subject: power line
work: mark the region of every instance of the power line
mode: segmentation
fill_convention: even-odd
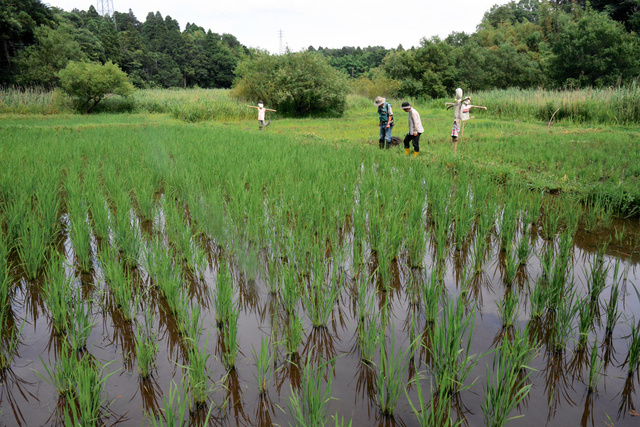
[[[111,0],[97,0],[97,11],[102,17],[106,17],[109,16],[113,17],[114,23],[115,24],[117,30],[117,27],[115,19],[113,1]]]
[[[281,55],[284,53],[283,48],[283,31],[281,28],[279,31],[279,54]]]

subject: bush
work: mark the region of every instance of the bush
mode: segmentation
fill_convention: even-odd
[[[239,63],[236,72],[237,77],[234,83],[233,93],[236,97],[254,102],[262,99],[267,107],[276,109],[280,113],[285,115],[302,116],[309,115],[342,116],[346,107],[346,95],[349,91],[346,76],[330,66],[326,58],[322,55],[314,52],[307,51],[298,53],[289,53],[279,56],[260,53]]]
[[[88,114],[107,94],[111,93],[127,97],[132,93],[134,89],[126,74],[115,64],[108,62],[105,64],[71,61],[66,67],[58,73],[61,88],[74,99],[76,108]]]

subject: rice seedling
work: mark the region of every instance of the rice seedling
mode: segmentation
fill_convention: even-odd
[[[502,214],[499,218],[500,240],[500,247],[502,251],[511,251],[516,229],[516,220],[518,211],[517,204],[520,200],[519,195],[513,194],[514,190],[510,188],[505,195],[508,199],[503,207]]]
[[[236,309],[236,303],[234,300],[234,292],[232,278],[227,266],[223,261],[219,265],[215,294],[212,291],[212,297],[216,310],[216,322],[219,328],[223,327],[228,321],[231,315]]]
[[[425,234],[423,223],[420,222],[409,227],[407,235],[407,250],[412,268],[421,268],[422,266],[426,248],[426,243],[429,239],[429,233]]]
[[[484,271],[484,264],[486,256],[487,242],[493,224],[495,212],[495,207],[492,205],[487,205],[486,209],[481,213],[479,219],[478,217],[476,232],[476,238],[474,248],[474,268],[477,273]]]
[[[182,332],[187,341],[187,345],[195,343],[201,335],[203,328],[203,323],[204,319],[201,318],[201,306],[197,303],[192,304],[190,310],[186,309],[181,310],[185,315],[184,319],[181,319],[184,328]],[[186,295],[183,301],[188,305],[190,304]]]
[[[611,336],[616,325],[622,314],[619,309],[619,283],[615,280],[612,286],[611,285],[610,297],[605,309],[606,315],[606,327],[605,332],[607,336]]]
[[[223,363],[228,370],[234,370],[236,363],[236,359],[238,352],[238,312],[237,309],[230,313],[222,329],[221,333],[224,344],[222,359]]]
[[[440,298],[442,294],[442,287],[437,275],[433,271],[427,284],[426,282],[423,291],[423,302],[425,315],[425,319],[428,324],[434,324],[437,320]]]
[[[37,202],[34,213],[38,216],[45,231],[46,241],[47,244],[53,242],[59,232],[60,227],[60,223],[58,219],[61,205],[61,200],[58,187],[58,177],[53,170],[44,173],[40,181],[37,182],[35,190],[35,198]]]
[[[597,338],[593,344],[592,350],[590,356],[589,376],[588,385],[588,389],[589,393],[594,393],[601,378],[603,374],[602,369],[604,364],[604,360],[598,360],[598,351]]]
[[[503,297],[497,304],[498,308],[498,312],[502,322],[502,328],[505,329],[510,328],[514,326],[519,314],[518,311],[519,298],[518,293],[516,289],[512,288],[511,290],[506,293]]]
[[[132,310],[133,296],[133,287],[131,281],[131,277],[119,260],[118,251],[111,246],[108,246],[100,252],[99,257],[100,266],[105,278],[105,280],[116,307],[119,309],[125,320],[131,321],[133,316]]]
[[[302,321],[297,314],[289,314],[288,324],[285,331],[285,346],[288,358],[291,359],[298,354],[298,350],[302,339],[303,325]]]
[[[628,376],[631,377],[637,370],[640,363],[640,324],[636,324],[631,326],[631,330],[629,348],[627,357],[628,369]]]
[[[170,385],[168,394],[164,394],[162,410],[164,414],[164,419],[154,414],[149,414],[151,424],[155,427],[180,427],[184,425],[185,417],[187,413],[188,401],[185,397],[180,395],[180,391],[185,389],[184,384],[178,385],[172,380]],[[211,407],[209,413],[211,413]]]
[[[46,279],[43,288],[45,301],[48,308],[52,324],[58,334],[62,334],[66,332],[71,320],[68,310],[68,305],[70,305],[73,297],[72,294],[70,278],[66,275],[63,258],[58,253],[50,261],[48,266]]]
[[[548,240],[552,240],[558,233],[560,228],[560,224],[562,217],[558,204],[550,201],[546,201],[548,202],[544,205],[544,212],[542,216],[542,235],[544,239]]]
[[[522,234],[521,238],[517,246],[516,252],[519,266],[523,266],[526,265],[531,255],[532,249],[530,241],[531,225],[527,225],[525,229]]]
[[[91,264],[91,231],[89,225],[89,208],[87,200],[84,199],[82,192],[82,187],[77,173],[70,171],[67,176],[65,187],[68,197],[67,205],[68,205],[69,220],[71,227],[69,234],[74,246],[74,251],[78,262],[78,266],[81,271],[86,273],[90,270]]]
[[[493,374],[492,376],[488,365],[487,368],[487,383],[485,387],[484,403],[482,405],[485,426],[504,426],[508,421],[522,417],[523,415],[508,417],[519,404],[528,394],[532,386],[531,384],[525,384],[530,375],[530,370],[523,374],[522,370],[527,368],[514,363],[505,353],[500,352],[498,356],[494,357],[493,368]]]
[[[420,426],[425,427],[439,426],[444,427],[458,427],[463,424],[463,420],[454,419],[451,415],[452,401],[451,396],[440,388],[434,393],[433,383],[431,386],[431,405],[424,401],[422,387],[420,383],[420,375],[416,375],[414,379],[418,396],[418,400],[415,405],[405,388],[405,394]]]
[[[331,399],[331,387],[333,378],[334,364],[334,359],[316,365],[309,357],[307,359],[301,373],[301,385],[298,394],[291,387],[291,394],[288,401],[288,407],[295,426],[302,426],[307,427],[324,426],[329,421],[328,408],[328,404]],[[327,378],[324,392],[322,389],[323,379]]]
[[[205,406],[208,397],[209,389],[208,383],[209,379],[207,372],[207,363],[210,356],[206,350],[208,338],[205,343],[203,349],[199,349],[197,344],[190,346],[188,352],[188,364],[184,367],[188,374],[185,387],[189,397],[189,404],[191,411]]]
[[[326,280],[325,272],[326,268],[325,263],[322,259],[316,258],[312,263],[312,274],[304,291],[303,298],[307,314],[314,328],[322,328],[326,327],[333,311],[334,305],[341,290],[341,279],[338,275],[336,262],[334,259],[334,266],[332,270],[330,282]]]
[[[146,308],[144,312],[144,324],[137,322],[136,326],[137,332],[135,347],[136,351],[136,357],[138,365],[138,371],[141,378],[146,379],[150,377],[154,368],[156,356],[159,348],[157,340],[157,333],[153,330],[154,316],[150,309]]]
[[[503,280],[506,286],[510,286],[514,283],[518,269],[520,265],[517,258],[518,254],[510,249],[505,253],[505,267]]]
[[[539,279],[536,283],[531,296],[530,301],[530,319],[534,320],[542,317],[546,309],[549,296],[548,288],[547,287],[542,280]]]
[[[408,366],[410,357],[408,356],[413,349],[415,342],[410,344],[408,348],[403,351],[401,347],[396,348],[394,326],[392,323],[391,328],[391,341],[388,349],[385,342],[384,329],[381,329],[380,336],[380,365],[377,377],[377,403],[380,409],[385,416],[393,416],[400,397],[404,390],[405,385],[404,376]]]
[[[171,255],[167,249],[158,238],[147,246],[144,258],[145,268],[155,285],[160,291],[166,302],[171,313],[178,318],[186,319],[186,313],[184,313],[185,303],[188,308],[188,304],[182,288],[183,282],[181,265],[173,262]]]
[[[273,370],[274,354],[269,349],[269,343],[267,337],[262,337],[259,351],[256,351],[255,347],[252,346],[252,352],[256,369],[254,377],[258,385],[258,390],[261,395],[266,394],[273,375]]]
[[[282,266],[284,272],[283,275],[282,288],[279,295],[284,309],[288,315],[295,313],[297,307],[300,299],[299,281],[296,269],[292,265]]]
[[[378,313],[370,312],[368,318],[361,320],[358,326],[357,333],[358,334],[357,339],[360,350],[361,360],[366,363],[372,363],[377,349],[380,342],[380,329],[381,325]]]
[[[95,426],[100,425],[101,413],[101,408],[104,403],[102,396],[108,378],[113,375],[116,371],[106,375],[105,376],[104,371],[108,364],[104,365],[98,369],[95,361],[88,355],[86,355],[75,364],[74,379],[76,389],[74,395],[74,402],[70,402],[69,406],[71,413],[65,413],[65,425]]]
[[[45,377],[41,372],[36,372],[40,377],[56,389],[59,396],[70,398],[73,394],[75,389],[75,378],[78,362],[76,355],[71,350],[67,342],[63,340],[56,359],[52,367],[45,364],[40,355],[39,357],[47,375]]]
[[[455,303],[449,297],[445,302],[442,311],[443,315],[441,320],[435,323],[429,337],[430,345],[428,349],[430,356],[430,364],[429,369],[439,390],[448,394],[455,394],[465,388],[464,382],[476,364],[474,356],[469,354],[473,328],[475,320],[475,310],[471,309],[469,313],[465,315],[464,303],[460,297]],[[465,335],[467,339],[465,344]]]
[[[76,351],[82,350],[86,348],[87,341],[91,333],[93,326],[97,323],[92,319],[91,310],[92,301],[82,299],[82,290],[77,288],[70,302],[70,320],[67,333],[72,349]]]
[[[111,195],[114,200],[116,209],[115,216],[115,228],[114,232],[115,242],[122,255],[123,262],[130,267],[136,267],[138,263],[138,257],[141,252],[141,238],[139,229],[132,221],[131,215],[132,213],[131,201],[128,192],[119,189],[114,191]]]
[[[587,285],[589,296],[589,303],[595,311],[598,304],[600,295],[606,286],[607,279],[609,268],[605,266],[604,257],[607,245],[605,244],[599,248],[594,259],[589,262],[589,271],[584,273],[587,278]]]
[[[550,344],[550,350],[557,353],[561,353],[568,348],[568,342],[573,337],[574,321],[575,315],[579,308],[575,301],[575,293],[573,290],[568,292],[560,298],[556,302]]]
[[[586,345],[589,333],[593,329],[593,325],[595,318],[595,312],[592,307],[588,299],[586,299],[578,302],[578,312],[579,316],[578,329],[578,334],[577,351],[583,351]]]
[[[611,202],[602,196],[596,196],[587,202],[583,214],[582,219],[585,229],[589,232],[593,232],[600,224],[607,225],[610,221],[612,212],[611,211]]]
[[[28,279],[35,280],[39,275],[45,263],[46,256],[48,249],[48,245],[51,239],[48,231],[39,217],[34,214],[32,214],[24,218],[19,231],[19,243],[17,246],[17,251],[21,260],[21,265]]]

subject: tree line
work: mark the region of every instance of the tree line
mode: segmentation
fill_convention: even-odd
[[[329,48],[311,46],[304,52],[286,55],[305,55],[300,60],[324,69],[317,61],[328,64],[356,87],[377,91],[385,90],[387,96],[444,97],[460,86],[473,90],[514,87],[576,88],[590,86],[598,87],[620,85],[640,77],[640,2],[636,0],[515,0],[507,4],[491,7],[473,34],[455,32],[443,39],[436,37],[422,39],[418,47],[388,49],[380,46]],[[247,83],[246,73],[259,73],[250,61],[266,63],[268,53],[246,48],[232,34],[219,34],[189,22],[182,31],[177,21],[158,12],[148,14],[144,22],[140,22],[131,11],[104,18],[91,6],[88,11],[65,11],[47,6],[38,0],[0,0],[0,35],[0,85],[59,86],[59,72],[71,61],[118,64],[136,87],[183,87],[226,88]]]
[[[70,61],[82,61],[117,64],[125,72],[136,87],[230,87],[235,76],[234,71],[239,59],[249,53],[249,49],[243,45],[232,34],[219,34],[189,22],[181,32],[178,22],[169,16],[163,18],[160,12],[149,13],[144,22],[140,22],[130,9],[128,13],[114,12],[112,17],[101,17],[92,5],[87,11],[75,10],[68,12],[45,5],[38,0],[0,0],[0,32],[2,36],[0,62],[0,85],[40,86],[53,87],[59,84],[58,72],[66,67]]]

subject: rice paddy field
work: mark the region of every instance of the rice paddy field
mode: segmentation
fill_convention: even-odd
[[[448,136],[452,117],[434,102],[416,103],[425,128],[419,157],[404,156],[402,147],[378,150],[376,112],[370,101],[351,97],[346,115],[339,119],[287,119],[276,116],[264,133],[242,104],[201,92],[205,109],[188,96],[176,104],[158,92],[143,94],[156,104],[172,105],[173,111],[82,116],[71,114],[2,114],[0,123],[0,425],[113,425],[476,426],[529,425],[638,426],[640,347],[640,220],[640,150],[636,125],[581,123],[566,118],[550,125],[533,117],[516,118],[480,112],[467,125],[454,157]],[[398,109],[394,136],[406,133],[406,114]]]

